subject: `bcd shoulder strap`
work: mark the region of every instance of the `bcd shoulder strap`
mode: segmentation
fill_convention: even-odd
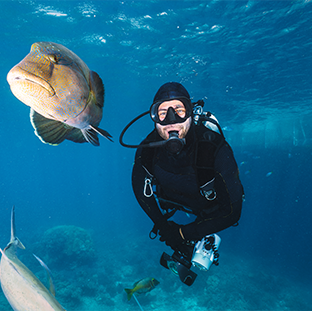
[[[226,143],[225,139],[223,135],[209,129],[201,123],[198,124],[196,133],[197,135],[197,142],[195,158],[195,168],[197,177],[197,181],[200,189],[201,194],[206,197],[207,200],[213,200],[216,198],[216,194],[214,190],[214,184],[215,174],[214,165],[216,156],[220,148]]]
[[[153,175],[153,165],[156,152],[156,148],[150,147],[152,148],[146,147],[148,148],[142,148],[141,153],[141,160],[142,166],[143,166],[147,169],[149,173]],[[144,143],[154,142],[157,136],[156,134],[156,130],[153,130],[147,137],[144,141]]]

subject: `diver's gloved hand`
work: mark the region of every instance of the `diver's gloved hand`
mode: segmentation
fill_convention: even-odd
[[[184,240],[180,232],[180,229],[182,226],[175,223],[171,221],[167,221],[162,224],[159,228],[160,241],[165,242],[166,245],[171,247],[174,250],[180,250],[181,247],[184,241]]]

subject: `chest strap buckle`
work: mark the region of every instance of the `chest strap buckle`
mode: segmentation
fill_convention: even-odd
[[[212,200],[216,199],[217,195],[214,189],[206,191],[205,190],[201,190],[201,194],[209,201],[214,201]]]
[[[207,183],[200,187],[200,192],[208,201],[212,201],[216,199],[217,195],[215,190],[214,188],[214,184],[215,178],[213,178],[213,179],[207,182]]]

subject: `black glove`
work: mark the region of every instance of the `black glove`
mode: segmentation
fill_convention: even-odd
[[[179,250],[184,240],[181,235],[180,232],[181,225],[177,225],[177,224],[171,221],[170,221],[163,223],[159,228],[160,241],[165,242],[167,246],[169,246],[174,250]]]

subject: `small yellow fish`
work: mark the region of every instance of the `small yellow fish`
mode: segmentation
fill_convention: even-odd
[[[127,297],[128,301],[129,301],[134,293],[140,294],[149,292],[150,291],[156,287],[159,283],[155,278],[147,277],[149,278],[145,278],[139,281],[134,284],[132,289],[125,288],[126,294],[127,292]]]
[[[98,127],[102,117],[102,113],[104,102],[104,87],[101,79],[97,73],[90,71],[86,64],[74,53],[64,46],[60,44],[49,42],[37,42],[32,44],[30,53],[19,63],[10,70],[7,76],[7,80],[10,86],[12,92],[18,99],[31,108],[30,116],[31,122],[35,130],[35,134],[45,143],[53,145],[58,145],[66,139],[79,143],[88,142],[96,146],[99,146],[98,133],[110,140],[111,135]]]

